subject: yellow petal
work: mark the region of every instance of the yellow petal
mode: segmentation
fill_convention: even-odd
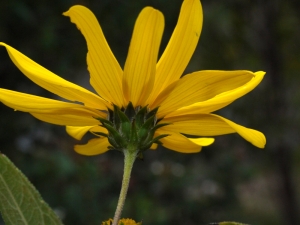
[[[20,52],[8,45],[4,43],[0,42],[0,44],[6,48],[9,55],[14,64],[18,67],[20,71],[35,83],[40,86],[51,92],[71,101],[81,102],[90,107],[98,109],[105,110],[107,104],[103,99],[91,92],[79,86],[67,81],[56,75],[50,71],[41,66]]]
[[[133,33],[128,54],[124,68],[123,87],[124,95],[127,101],[131,101],[134,106],[144,105],[152,90],[155,77],[157,57],[164,26],[164,19],[162,13],[150,7],[145,7],[139,15],[136,22]]]
[[[154,143],[153,143],[150,148],[152,150],[156,150],[158,146],[158,144]]]
[[[0,101],[7,106],[17,110],[25,112],[42,113],[50,113],[60,110],[60,111],[73,112],[77,115],[82,115],[98,117],[103,117],[104,113],[100,111],[81,105],[77,104],[64,102],[33,95],[23,93],[9,90],[0,88]]]
[[[157,95],[161,92],[168,86],[172,83],[180,78],[191,58],[197,45],[199,37],[201,32],[203,19],[202,8],[199,0],[185,0],[182,5],[178,21],[174,31],[168,44],[157,65],[156,76],[155,82],[152,93],[148,101],[150,104],[156,99]]]
[[[69,135],[78,140],[81,140],[84,135],[93,127],[95,126],[66,126],[66,131]]]
[[[109,101],[120,107],[124,105],[124,100],[122,92],[121,80],[122,74],[122,70],[120,66],[114,56],[105,38],[101,28],[95,16],[90,10],[83,6],[75,5],[62,15],[70,17],[72,23],[75,23],[77,27],[85,37],[87,43],[88,51],[87,59],[88,67],[89,73],[90,71],[91,81],[90,79],[91,84],[100,96]]]
[[[214,143],[214,138],[188,138],[188,139],[198,145],[203,146],[208,146]]]
[[[164,130],[160,129],[155,132],[155,136],[161,135],[164,134],[168,134],[170,135],[159,140],[163,145],[165,147],[172,150],[183,153],[191,153],[200,152],[202,148],[202,146],[198,144],[197,143],[196,141],[192,141],[188,138],[181,134],[176,131],[177,132],[175,132],[168,130]]]
[[[242,86],[251,80],[255,76],[253,72],[247,71],[200,71],[194,73],[188,74],[178,81],[176,86],[166,99],[162,102],[157,114],[158,118],[160,118],[180,108],[199,102],[208,100],[224,92],[230,91]]]
[[[190,114],[196,114],[209,113],[215,111],[224,107],[228,105],[235,100],[241,97],[254,89],[262,80],[265,74],[265,72],[258,72],[254,73],[255,77],[252,78],[249,82],[242,86],[230,91],[226,92],[224,92],[206,101],[194,103],[194,104],[184,107],[181,108],[166,115],[165,117],[171,117]]]
[[[53,111],[52,113],[29,113],[36,118],[45,122],[46,122],[58,125],[67,126],[95,126],[100,124],[100,122],[93,117],[92,116],[84,115],[77,115],[75,114],[79,112],[78,111],[73,109],[67,109],[69,110],[65,110],[62,112]]]
[[[165,118],[160,123],[171,123],[170,125],[160,128],[160,132],[175,132],[179,131],[184,134],[202,136],[215,136],[237,132],[240,135],[245,139],[254,145],[260,148],[264,148],[266,141],[265,136],[261,132],[251,129],[244,127],[222,117],[214,114],[200,114],[196,115],[185,115],[173,117]]]
[[[109,150],[108,147],[110,145],[107,139],[108,138],[96,138],[89,140],[87,144],[81,145],[75,145],[74,148],[75,151],[80,154],[90,156],[96,155],[104,153]]]
[[[89,131],[93,132],[97,132],[108,133],[106,129],[97,125],[98,126],[66,126],[66,130],[69,135],[78,140],[81,140],[84,135]]]

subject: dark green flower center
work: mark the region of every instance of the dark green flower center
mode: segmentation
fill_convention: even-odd
[[[120,108],[114,105],[114,110],[108,110],[108,114],[107,119],[97,118],[101,123],[108,131],[108,134],[101,134],[107,137],[110,144],[111,144],[110,148],[118,150],[122,152],[129,149],[136,149],[139,154],[146,150],[150,148],[153,143],[156,143],[160,144],[159,139],[160,139],[169,135],[160,135],[154,138],[155,131],[159,128],[169,124],[163,123],[158,124],[159,120],[155,117],[158,110],[158,107],[150,111],[147,106],[141,107],[142,106],[134,107],[130,101],[126,108]]]

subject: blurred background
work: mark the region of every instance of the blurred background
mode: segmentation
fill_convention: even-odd
[[[240,124],[263,132],[267,138],[267,144],[264,150],[256,148],[235,134],[217,137],[214,145],[205,148],[198,154],[182,154],[161,148],[155,151],[146,151],[143,161],[139,160],[135,163],[123,216],[148,224],[162,225],[171,224],[197,225],[229,220],[250,224],[273,225],[291,225],[300,224],[299,214],[300,210],[300,115],[299,111],[300,99],[300,41],[300,2],[291,0],[282,1],[271,0],[242,1],[238,0],[203,0],[204,20],[203,29],[197,49],[185,73],[201,70],[230,70],[245,69],[253,71],[262,70],[268,72],[264,80],[255,90],[217,113]],[[113,216],[120,189],[123,165],[123,156],[118,152],[111,151],[103,155],[87,157],[76,154],[72,148],[77,142],[66,134],[64,127],[48,124],[37,120],[28,114],[14,111],[0,103],[0,151],[8,156],[28,177],[51,207],[59,214],[66,225],[100,225],[102,221]],[[166,24],[161,49],[161,53],[166,45],[176,24],[182,0],[165,1],[161,0],[128,1],[116,0],[48,0],[2,0],[0,6],[0,41],[6,42],[48,69],[68,80],[90,89],[89,80],[86,63],[86,44],[82,35],[63,13],[74,4],[81,4],[90,8],[98,18],[110,46],[120,64],[124,64],[135,20],[142,7],[152,6],[163,12]],[[36,85],[26,78],[11,62],[5,49],[0,48],[0,87],[57,99],[57,97]]]

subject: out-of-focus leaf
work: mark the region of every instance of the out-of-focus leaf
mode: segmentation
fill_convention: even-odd
[[[0,153],[0,211],[4,220],[6,225],[63,225],[57,216],[43,200],[40,195],[34,187],[29,181],[21,172],[7,157]]]

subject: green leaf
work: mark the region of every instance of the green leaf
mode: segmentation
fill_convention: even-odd
[[[6,225],[62,225],[62,223],[57,216],[43,200],[38,192],[35,188],[29,181],[21,172],[7,157],[0,153],[0,211]]]

